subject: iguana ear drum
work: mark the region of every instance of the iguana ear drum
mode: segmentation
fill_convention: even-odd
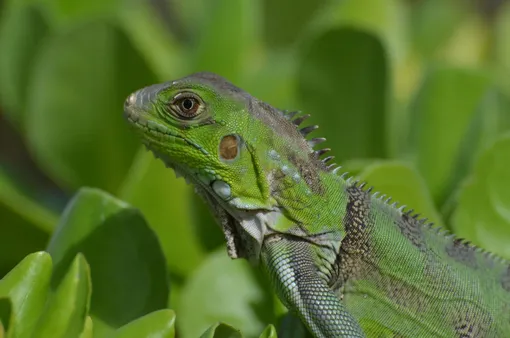
[[[219,154],[221,159],[226,160],[233,160],[238,156],[239,150],[240,141],[238,136],[236,135],[228,135],[223,137],[220,143],[219,148]]]

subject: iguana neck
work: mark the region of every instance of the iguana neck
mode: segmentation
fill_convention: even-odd
[[[345,213],[345,208],[339,207],[347,202],[347,195],[345,191],[347,184],[343,178],[322,168],[311,168],[312,163],[302,163],[298,166],[284,166],[273,170],[270,175],[272,197],[276,200],[287,221],[276,224],[274,229],[279,232],[286,232],[296,226],[306,230],[308,235],[315,235],[327,229],[334,229],[337,233],[339,240],[343,230],[340,226]]]
[[[293,112],[282,112],[253,98],[251,104],[251,123],[253,127],[250,132],[242,135],[251,154],[253,166],[258,174],[258,185],[265,188],[260,190],[268,194],[267,201],[272,201],[268,212],[278,211],[283,217],[272,218],[277,223],[267,225],[276,232],[295,232],[301,229],[307,233],[296,233],[300,236],[312,235],[322,232],[325,228],[329,228],[336,232],[336,238],[340,239],[342,230],[339,226],[345,213],[345,208],[338,207],[346,203],[347,197],[345,190],[347,185],[344,179],[337,174],[336,165],[328,163],[333,157],[319,158],[330,149],[314,150],[314,146],[326,140],[321,138],[307,139],[307,134],[318,127],[310,126],[299,129],[299,126],[307,116],[300,116]]]

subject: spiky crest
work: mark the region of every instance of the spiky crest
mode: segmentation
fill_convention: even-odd
[[[401,205],[396,201],[391,204],[392,197],[377,191],[373,192],[373,186],[366,187],[366,182],[361,182],[357,179],[353,184],[354,176],[349,176],[349,172],[343,172],[339,177],[344,180],[350,185],[354,184],[360,189],[370,194],[379,200],[392,211],[396,211],[409,217],[411,217],[417,221],[419,226],[429,231],[434,231],[438,236],[442,236],[448,239],[449,241],[460,240],[462,244],[470,247],[475,252],[484,256],[488,259],[492,260],[496,263],[510,265],[509,261],[493,253],[472,244],[471,242],[464,239],[460,239],[446,229],[441,227],[434,227],[434,222],[429,222],[427,218],[423,217],[420,218],[421,214],[414,212],[414,208],[407,209],[407,205]],[[283,115],[298,128],[304,121],[311,116],[308,114],[298,116],[303,112],[299,111],[283,111]],[[307,140],[313,154],[318,159],[323,155],[331,151],[330,147],[314,150],[314,147],[326,141],[326,138],[320,138],[314,138]],[[311,125],[298,130],[305,139],[308,134],[318,129],[319,125]],[[342,167],[337,165],[335,162],[326,166],[326,170],[335,175],[339,174]],[[320,160],[325,164],[333,159],[335,156],[328,156]]]
[[[305,137],[310,133],[317,129],[318,129],[318,125],[311,125],[306,127],[305,127],[301,129],[300,130],[301,135],[304,137]]]
[[[282,115],[296,127],[300,133],[305,139],[310,133],[318,129],[320,127],[317,125],[310,125],[299,129],[301,123],[310,117],[310,114],[300,115],[303,113],[300,111],[295,111],[281,110]],[[330,148],[324,148],[315,150],[314,147],[326,141],[326,138],[314,138],[306,140],[315,158],[320,159],[321,156],[325,154],[331,150]],[[334,158],[333,156],[329,156],[321,160],[325,164]],[[337,165],[332,166],[331,164],[325,167],[327,171],[331,171],[335,169]]]

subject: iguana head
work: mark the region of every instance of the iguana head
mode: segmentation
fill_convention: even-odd
[[[181,79],[147,87],[133,93],[125,101],[125,117],[141,136],[143,142],[155,155],[196,186],[198,192],[204,197],[223,226],[231,256],[256,256],[263,238],[281,215],[283,210],[292,209],[292,203],[301,203],[305,195],[321,188],[317,172],[327,169],[302,135],[316,128],[312,127],[297,130],[298,122],[291,122],[292,113],[284,113],[253,97],[221,77],[211,73],[197,73]],[[291,186],[293,191],[281,193]],[[316,144],[323,139],[315,139]]]

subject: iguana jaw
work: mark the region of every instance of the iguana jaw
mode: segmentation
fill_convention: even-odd
[[[232,259],[245,258],[253,262],[257,263],[258,259],[258,253],[260,250],[261,243],[254,242],[252,238],[248,238],[243,230],[241,223],[224,208],[215,198],[211,193],[199,185],[195,185],[195,191],[209,206],[209,207],[221,228],[224,234],[228,253]],[[249,249],[253,246],[253,243],[258,250]],[[257,252],[256,256],[253,252]]]
[[[195,184],[195,190],[208,204],[222,229],[225,237],[228,253],[232,259],[239,258],[244,258],[256,266],[259,262],[260,254],[263,242],[267,236],[275,232],[272,228],[278,221],[282,217],[282,213],[278,210],[269,211],[267,210],[247,210],[235,209],[221,201],[208,189],[199,184]]]
[[[177,177],[183,177],[188,184],[194,185],[196,191],[209,205],[225,236],[228,253],[231,258],[245,258],[253,263],[257,264],[263,240],[268,231],[268,226],[280,212],[256,209],[238,209],[217,197],[212,188],[213,178],[192,172],[174,161],[164,151],[161,145],[161,138],[176,138],[172,141],[188,142],[183,138],[176,135],[165,134],[160,131],[151,128],[149,116],[145,116],[143,110],[132,109],[128,104],[125,108],[125,117],[134,129],[138,130],[146,147],[150,151],[168,167],[173,169]],[[148,129],[152,129],[153,133],[147,133]],[[151,138],[146,135],[153,135]]]

